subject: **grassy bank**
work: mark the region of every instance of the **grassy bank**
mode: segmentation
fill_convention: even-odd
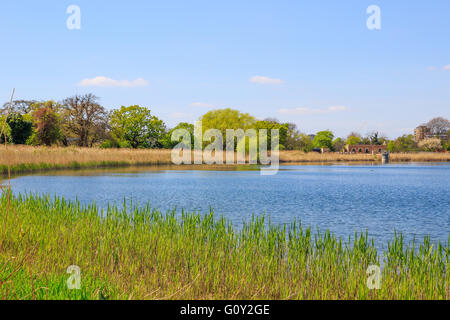
[[[124,149],[107,149],[70,147],[66,148],[60,147],[2,146],[0,148],[0,174],[8,174],[8,163],[12,173],[24,173],[36,171],[63,169],[98,168],[155,165],[168,165],[172,164],[171,157],[171,150],[137,149],[138,150]],[[311,153],[305,153],[298,151],[280,151],[280,163],[323,162],[348,162],[381,161],[381,157],[376,155],[356,154],[345,154],[329,153],[325,154]],[[391,161],[415,161],[419,162],[434,161],[445,162],[450,161],[450,153],[412,153],[410,154],[391,154]]]
[[[163,213],[148,207],[129,210],[111,207],[100,217],[95,205],[85,206],[59,198],[28,196],[8,197],[4,191],[0,201],[0,298],[5,299],[449,299],[449,244],[431,244],[427,238],[415,249],[403,245],[402,236],[398,233],[386,252],[379,254],[371,241],[363,234],[345,242],[327,231],[313,236],[311,230],[294,223],[288,227],[278,227],[264,222],[264,218],[255,218],[238,231],[225,220],[216,218],[211,214],[186,213],[177,217],[173,212]],[[368,290],[366,270],[370,264],[380,264],[379,255],[384,262],[381,290]],[[68,290],[66,284],[69,275],[65,272],[71,264],[81,268],[81,290]]]

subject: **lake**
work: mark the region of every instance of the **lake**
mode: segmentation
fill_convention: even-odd
[[[322,232],[327,228],[339,236],[347,238],[355,232],[365,231],[384,247],[387,240],[392,238],[394,230],[403,232],[409,241],[414,234],[419,241],[428,233],[432,240],[448,241],[450,226],[450,163],[425,164],[409,163],[405,164],[373,165],[367,164],[290,165],[281,167],[277,175],[263,177],[259,171],[243,167],[236,169],[203,166],[199,168],[160,167],[72,171],[63,171],[14,177],[11,182],[14,193],[43,193],[63,196],[67,199],[88,203],[95,201],[99,207],[106,207],[107,203],[115,203],[121,207],[124,199],[142,205],[149,202],[151,206],[165,211],[176,207],[192,211],[208,212],[212,208],[216,213],[232,220],[237,227],[241,226],[243,221],[251,220],[252,214],[260,215],[265,213],[276,224],[291,223],[294,218],[300,220],[304,226],[318,227]]]

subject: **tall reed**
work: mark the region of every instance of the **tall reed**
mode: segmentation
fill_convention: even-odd
[[[429,236],[419,243],[404,244],[402,234],[396,234],[385,252],[380,252],[366,234],[356,234],[347,240],[338,238],[330,232],[313,232],[296,221],[288,225],[277,226],[271,223],[263,216],[256,216],[238,229],[222,217],[215,217],[211,211],[205,214],[185,212],[178,214],[174,211],[164,213],[146,206],[139,208],[126,203],[123,208],[112,206],[100,211],[95,204],[84,205],[57,197],[30,195],[13,195],[3,192],[0,201],[0,211],[3,219],[8,203],[16,215],[1,226],[1,234],[5,235],[0,255],[0,297],[4,299],[449,299],[449,243],[431,243]],[[368,276],[365,272],[370,264],[383,266],[381,289],[371,291],[366,284]],[[69,265],[78,265],[81,269],[81,290],[67,290],[66,281],[69,276],[66,272]]]

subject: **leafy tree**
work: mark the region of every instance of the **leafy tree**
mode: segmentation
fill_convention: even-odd
[[[213,110],[208,112],[201,117],[203,133],[204,132],[209,129],[216,129],[220,130],[225,138],[226,133],[226,129],[241,129],[246,130],[254,127],[256,120],[255,118],[247,113],[242,113],[239,111],[228,108],[224,109]]]
[[[361,138],[357,136],[353,135],[349,135],[346,141],[346,144],[349,145],[356,145],[360,143],[361,143]]]
[[[430,138],[422,140],[418,143],[418,147],[425,150],[426,151],[436,151],[442,149],[442,147],[441,140],[437,138]]]
[[[113,110],[110,121],[111,128],[113,135],[122,141],[126,141],[130,144],[132,148],[157,148],[162,146],[161,141],[166,133],[166,127],[162,120],[159,119],[155,116],[151,115],[151,110],[145,107],[141,107],[137,105],[127,107],[123,106],[119,109]]]
[[[328,131],[321,131],[317,133],[312,142],[313,147],[316,148],[325,148],[332,149],[333,143],[334,134],[330,131],[326,130]]]
[[[96,142],[98,142],[100,136],[104,135],[104,131],[107,125],[107,113],[103,107],[97,102],[98,98],[92,94],[88,94],[84,95],[76,95],[68,98],[63,101],[64,113],[63,112],[64,122],[63,130],[66,137],[76,137],[78,140],[78,146],[85,147],[91,146]],[[102,131],[102,135],[98,133]]]
[[[194,125],[189,123],[183,122],[181,122],[175,127],[168,131],[167,133],[161,141],[161,143],[164,148],[171,149],[176,146],[179,142],[177,141],[172,141],[172,134],[175,130],[180,129],[184,129],[188,131],[191,137],[191,150],[195,149],[194,148]]]
[[[289,128],[288,129],[288,124],[283,124],[279,123],[276,119],[275,121],[271,119],[265,119],[267,120],[260,121],[256,121],[254,127],[257,131],[258,132],[262,129],[266,129],[267,131],[267,146],[270,150],[271,144],[271,130],[279,130],[279,146],[280,150],[281,150],[285,149],[285,145],[287,140],[287,135]]]
[[[343,151],[346,145],[346,143],[343,139],[338,137],[333,141],[333,145],[332,149],[337,152],[339,152]]]
[[[39,144],[43,144],[49,146],[55,143],[59,140],[61,136],[60,125],[60,120],[58,115],[54,109],[47,107],[42,107],[33,113],[35,132],[33,140]]]
[[[387,146],[388,151],[395,152],[407,152],[416,151],[418,150],[417,145],[414,139],[414,136],[410,134],[411,135],[404,135],[400,137],[399,136],[396,140],[388,142],[388,148]]]
[[[301,133],[299,139],[299,148],[304,152],[311,152],[313,149],[313,145],[311,137],[308,135]]]
[[[32,121],[27,121],[22,114],[16,112],[9,115],[7,119],[7,123],[10,129],[10,133],[11,139],[14,144],[25,144],[27,140],[32,134]]]
[[[286,150],[298,150],[302,147],[300,147],[301,133],[297,130],[297,126],[295,124],[291,123],[287,123],[287,131],[285,145]]]

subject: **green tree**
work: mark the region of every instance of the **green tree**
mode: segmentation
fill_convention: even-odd
[[[32,134],[32,125],[33,127],[32,121],[27,121],[22,114],[16,112],[9,115],[7,119],[7,123],[10,129],[11,140],[15,144],[25,144],[27,140]]]
[[[44,107],[37,110],[33,113],[34,124],[35,130],[35,136],[32,138],[39,144],[43,144],[49,146],[55,143],[59,140],[61,136],[60,125],[60,119],[56,111],[51,108]]]
[[[349,145],[356,145],[360,143],[361,143],[361,138],[357,136],[353,135],[349,135],[346,141],[346,144]]]
[[[332,149],[337,152],[342,152],[344,149],[346,145],[346,143],[343,139],[338,137],[333,141],[333,145]]]
[[[299,148],[304,152],[311,152],[313,149],[313,145],[311,137],[309,135],[301,133],[299,139]]]
[[[201,117],[203,133],[204,132],[209,129],[217,129],[221,131],[225,138],[226,133],[226,129],[241,129],[246,130],[254,127],[256,120],[255,118],[247,113],[242,113],[239,111],[228,108],[224,109],[213,110],[208,112]]]
[[[141,107],[137,105],[127,107],[123,106],[119,109],[113,110],[110,120],[112,134],[120,140],[128,142],[132,148],[157,148],[162,146],[161,141],[166,133],[166,127],[162,120],[159,119],[151,114],[151,110],[145,107]]]
[[[392,152],[408,152],[417,151],[418,149],[417,144],[414,139],[414,136],[410,134],[411,135],[404,135],[388,143],[388,150]]]
[[[194,148],[194,125],[189,123],[183,122],[181,122],[175,127],[168,131],[161,140],[161,145],[162,143],[163,148],[171,149],[176,146],[179,142],[180,141],[172,141],[172,134],[175,130],[180,129],[184,129],[188,131],[191,137],[191,150],[195,149]]]
[[[313,147],[316,148],[325,148],[332,149],[333,143],[334,134],[330,131],[326,130],[328,131],[321,131],[317,133],[312,142]]]
[[[287,135],[289,128],[287,122],[286,124],[282,124],[280,123],[276,120],[266,119],[267,120],[260,121],[256,121],[254,127],[257,131],[259,134],[259,130],[264,129],[268,130],[267,131],[267,147],[271,149],[271,130],[279,130],[279,146],[280,150],[286,149]]]

